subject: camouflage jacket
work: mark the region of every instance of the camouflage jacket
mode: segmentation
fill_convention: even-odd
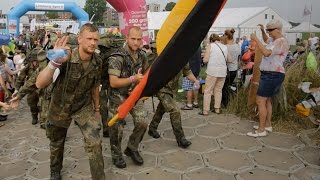
[[[53,85],[53,89],[51,99],[48,115],[48,120],[54,125],[66,128],[70,126],[72,114],[80,112],[85,107],[92,105],[92,111],[93,113],[92,96],[92,90],[100,85],[101,77],[102,62],[100,57],[98,54],[94,53],[91,59],[87,68],[85,70],[83,67],[82,61],[80,60],[78,48],[74,48],[72,52],[71,60],[67,62],[62,64],[60,68],[60,73]]]
[[[120,49],[118,53],[111,55],[108,60],[108,74],[110,75],[114,75],[120,78],[128,78],[136,74],[141,67],[143,75],[146,71],[148,66],[148,64],[145,52],[141,50],[138,51],[138,58],[135,63],[134,60],[130,55],[129,52],[127,45],[126,47]],[[126,87],[120,88],[115,88],[109,87],[108,91],[109,95],[109,98],[110,102],[119,105],[129,96],[129,92],[131,92],[136,85],[137,84],[133,83],[131,85]]]
[[[33,61],[32,58],[35,58],[30,55],[30,54],[35,52],[36,51],[42,50],[42,48],[41,46],[37,46],[36,48],[32,50],[34,52],[30,52],[26,58],[25,61],[25,68],[21,70],[19,75],[16,80],[15,84],[15,88],[18,90],[23,86],[25,82],[29,79],[36,70],[38,67],[39,66],[34,66],[32,62]]]
[[[39,66],[32,74],[24,84],[19,90],[17,96],[21,99],[26,95],[33,92],[38,90],[38,89],[35,84],[38,76],[42,69],[43,70],[47,65],[47,61],[43,61],[39,63]],[[39,93],[43,94],[51,87],[49,86],[45,88],[39,91],[41,92]],[[51,94],[47,96],[49,96],[52,94],[50,93]],[[52,85],[51,86],[52,88]]]
[[[178,90],[179,80],[182,74],[184,75],[182,76],[187,76],[192,73],[190,68],[188,63],[175,77],[166,84],[163,88],[159,90],[159,93],[165,93],[175,96]]]

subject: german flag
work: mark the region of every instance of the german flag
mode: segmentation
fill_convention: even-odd
[[[144,97],[149,97],[155,94],[173,78],[188,62],[207,34],[214,21],[225,4],[227,0],[179,0],[160,30],[157,37],[157,48],[159,56],[157,58],[146,73],[143,78],[123,104],[120,105],[118,109],[118,114],[109,121],[107,125],[112,126],[118,118],[124,119],[138,100]]]

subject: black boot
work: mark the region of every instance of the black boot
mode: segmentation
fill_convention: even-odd
[[[110,137],[109,134],[109,130],[107,130],[103,132],[103,137],[107,137],[105,138]]]
[[[61,180],[61,176],[59,171],[51,171],[50,176],[50,180]]]
[[[7,120],[7,116],[0,115],[0,121],[6,121]]]
[[[144,163],[143,159],[140,155],[138,151],[134,151],[127,147],[125,151],[124,150],[124,155],[125,153],[128,157],[132,157],[131,158],[134,162],[134,163],[138,165],[142,165]]]
[[[116,167],[121,168],[121,169],[126,167],[126,163],[123,158],[124,157],[119,157],[115,159],[111,159],[113,160],[113,163]]]
[[[38,123],[38,114],[32,114],[32,125],[34,125]]]
[[[148,134],[154,138],[157,139],[161,136],[160,135],[156,130],[153,130],[149,129]]]
[[[186,148],[192,144],[191,141],[188,140],[184,137],[179,140],[177,140],[178,146],[184,148]]]

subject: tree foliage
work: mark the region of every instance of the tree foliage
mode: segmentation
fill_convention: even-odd
[[[59,17],[58,13],[56,12],[47,12],[45,13],[46,17],[48,17],[50,19],[58,19]]]
[[[91,20],[94,22],[102,22],[103,20],[103,13],[105,12],[106,8],[106,0],[86,0],[86,3],[84,9],[89,15],[90,19],[95,14],[94,18]]]
[[[176,4],[175,2],[170,2],[166,4],[165,9],[167,11],[171,11],[174,7]]]

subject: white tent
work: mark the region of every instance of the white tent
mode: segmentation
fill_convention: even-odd
[[[303,22],[299,24],[299,25],[288,30],[285,32],[293,33],[308,32],[320,32],[320,28],[318,28],[308,22]]]
[[[258,36],[261,36],[261,32],[257,26],[259,24],[266,25],[270,20],[275,19],[279,19],[283,24],[283,29],[284,31],[291,28],[292,26],[272,9],[268,7],[244,7],[240,8],[225,8],[221,11],[210,30],[209,29],[209,34],[214,33],[218,33],[218,34],[222,33],[227,29],[234,28],[236,32],[235,33],[235,37],[250,36],[250,34],[256,32]],[[156,30],[159,30],[170,12],[148,12],[148,27],[149,33],[152,39],[156,38],[155,37]]]

